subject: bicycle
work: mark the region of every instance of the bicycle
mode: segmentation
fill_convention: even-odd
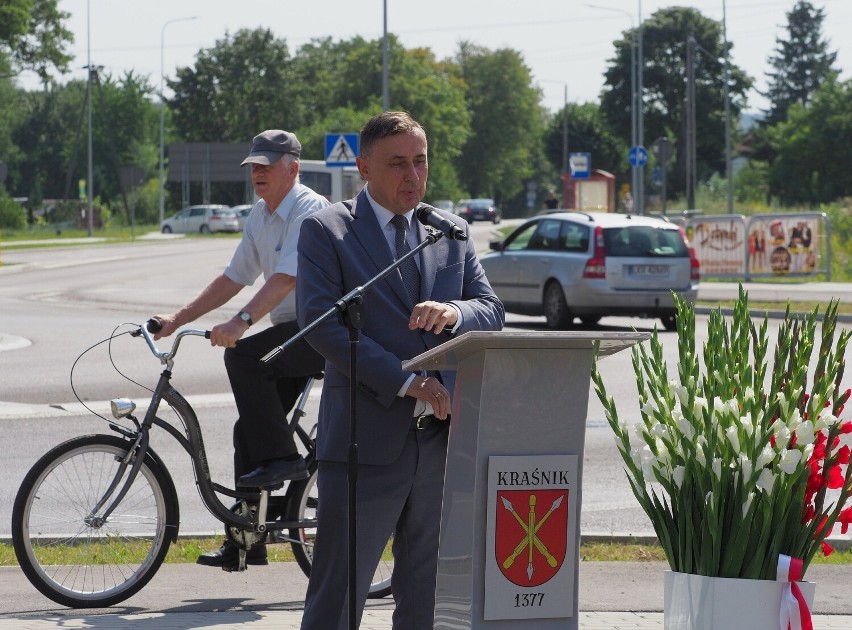
[[[170,384],[176,355],[184,336],[210,337],[209,330],[183,329],[176,334],[170,351],[160,351],[151,334],[158,322],[150,320],[145,325],[107,337],[102,343],[126,334],[144,339],[153,355],[165,366],[152,392],[151,401],[141,421],[133,415],[137,405],[127,397],[111,400],[112,420],[101,416],[116,434],[94,434],[75,437],[51,449],[36,462],[25,477],[15,499],[12,520],[12,538],[17,559],[27,578],[40,592],[58,604],[74,608],[110,607],[139,592],[154,576],[164,560],[170,544],[177,541],[180,521],[178,496],[168,469],[150,445],[154,426],[163,429],[180,444],[192,460],[194,478],[204,506],[225,525],[225,534],[240,550],[240,571],[245,570],[245,552],[256,544],[288,542],[303,573],[310,575],[319,502],[314,428],[309,432],[300,424],[311,388],[322,374],[310,377],[293,411],[290,424],[305,450],[310,477],[288,483],[283,496],[271,496],[283,483],[255,492],[232,490],[212,481],[198,417],[188,401]],[[389,595],[391,563],[382,559],[368,594],[372,599]],[[161,404],[165,402],[180,422],[183,430],[161,417]],[[123,558],[129,550],[143,556],[142,561]],[[237,501],[228,508],[217,495],[224,495]],[[136,384],[113,364],[118,374]]]

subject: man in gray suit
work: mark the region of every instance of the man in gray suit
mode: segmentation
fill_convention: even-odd
[[[503,306],[491,288],[478,261],[472,241],[442,239],[373,287],[364,295],[364,324],[358,340],[356,405],[359,453],[357,480],[357,606],[359,621],[373,574],[389,537],[393,534],[394,571],[391,584],[396,603],[393,628],[411,630],[432,628],[442,492],[454,372],[424,374],[403,371],[400,363],[469,330],[501,330],[504,319]],[[371,119],[361,131],[358,169],[367,186],[354,200],[333,205],[315,213],[303,223],[298,246],[297,315],[302,327],[314,321],[344,295],[367,282],[425,237],[425,228],[414,219],[414,211],[425,195],[428,170],[426,133],[408,113],[387,112]],[[302,630],[332,630],[347,628],[347,457],[349,438],[349,339],[347,329],[330,319],[310,334],[307,340],[327,360],[317,432],[321,507]],[[467,233],[467,223],[450,214],[440,214]]]

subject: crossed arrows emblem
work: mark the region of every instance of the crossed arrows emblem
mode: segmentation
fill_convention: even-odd
[[[529,509],[528,516],[526,521],[516,512],[511,502],[505,497],[501,497],[502,504],[507,511],[511,513],[523,531],[524,535],[510,555],[506,557],[502,564],[504,569],[509,569],[526,549],[528,562],[527,571],[527,579],[531,580],[534,572],[533,557],[534,557],[533,548],[537,549],[540,554],[544,557],[551,568],[555,568],[558,562],[538,536],[538,532],[551,515],[561,506],[564,495],[560,495],[551,505],[548,511],[536,522],[535,506],[536,508],[536,496],[533,494],[529,494]]]

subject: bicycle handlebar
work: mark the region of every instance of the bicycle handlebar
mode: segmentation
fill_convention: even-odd
[[[133,336],[142,336],[145,340],[152,353],[156,357],[164,364],[171,363],[176,354],[181,341],[184,336],[202,336],[209,340],[211,336],[211,331],[207,330],[193,329],[185,329],[178,332],[175,337],[171,350],[166,352],[159,350],[152,335],[162,329],[162,325],[160,321],[152,317],[142,326],[130,334]]]

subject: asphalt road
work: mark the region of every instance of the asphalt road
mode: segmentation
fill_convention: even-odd
[[[226,266],[236,241],[219,237],[141,241],[132,244],[3,251],[3,260],[12,264],[0,270],[0,337],[26,342],[0,353],[0,458],[6,471],[0,482],[0,537],[9,533],[10,506],[21,479],[38,456],[63,439],[75,435],[106,431],[105,422],[82,409],[75,399],[75,393],[101,413],[106,413],[103,402],[119,395],[141,400],[145,390],[128,382],[118,372],[138,383],[151,385],[162,368],[140,340],[124,336],[97,346],[74,364],[84,350],[109,336],[120,322],[141,322],[154,313],[170,312],[187,301]],[[650,523],[638,506],[624,479],[621,462],[599,402],[592,392],[588,412],[584,469],[584,499],[581,524],[584,533],[650,535]],[[222,349],[210,347],[201,337],[184,340],[175,368],[174,385],[197,406],[215,479],[227,484],[231,474],[231,428],[235,411],[221,360]],[[221,527],[199,502],[187,459],[173,441],[159,440],[154,447],[165,459],[181,493],[183,532],[216,532]],[[603,360],[600,368],[612,396],[623,402],[619,409],[629,423],[639,419],[636,392],[629,352],[623,352]],[[819,292],[821,300],[832,294],[852,301],[848,285],[786,287],[751,285],[749,291]],[[591,330],[651,330],[657,321],[631,318],[605,318]],[[237,296],[232,302],[192,325],[201,329],[228,318],[245,303],[246,296]],[[506,328],[518,330],[542,330],[544,320],[509,314]],[[479,250],[484,247],[493,229],[489,224],[473,224]],[[729,297],[736,287],[703,282],[701,291]],[[676,358],[675,334],[662,332],[667,359],[674,365]],[[698,343],[703,342],[703,316],[699,316]],[[315,397],[308,408],[308,419],[315,417]],[[845,386],[852,386],[852,374],[846,373]],[[69,377],[73,364],[73,387]]]
[[[83,350],[108,336],[119,322],[141,322],[153,313],[173,311],[223,269],[236,242],[228,239],[182,239],[176,240],[42,250],[3,250],[3,262],[12,264],[0,270],[0,345],[7,349],[0,352],[0,461],[4,468],[0,488],[0,537],[8,536],[12,500],[23,475],[39,455],[66,436],[104,431],[103,421],[79,409],[69,382],[69,370]],[[166,565],[150,585],[115,612],[301,608],[306,581],[294,564],[288,563],[231,575],[195,565]],[[592,394],[588,412],[581,528],[584,533],[650,535],[650,526],[624,481],[621,465],[599,403]],[[235,413],[221,362],[221,351],[194,337],[185,341],[175,373],[175,383],[200,411],[214,477],[228,483],[231,467],[230,427]],[[662,563],[581,563],[581,610],[660,610],[662,605]],[[76,365],[74,387],[98,411],[109,397],[141,394],[116,373],[116,368],[140,383],[151,383],[161,367],[140,342],[123,336],[110,347],[99,345]],[[157,445],[179,487],[183,531],[218,531],[220,527],[200,504],[186,460],[174,447]],[[0,613],[48,614],[63,618],[75,615],[38,595],[15,567],[0,569]],[[814,567],[807,576],[819,584],[816,613],[852,613],[848,598],[849,567]],[[605,359],[600,368],[615,398],[622,401],[627,418],[639,418],[628,352]],[[819,284],[786,286],[749,285],[753,299],[787,298],[794,294],[819,301],[834,296],[852,302],[852,291],[847,285]],[[651,330],[655,321],[607,317],[592,330]],[[699,294],[702,299],[724,299],[735,293],[735,284],[703,283]],[[245,301],[242,296],[195,324],[205,329],[233,314]],[[508,328],[534,331],[543,327],[542,319],[509,315]],[[666,356],[673,362],[676,355],[674,334],[662,333]],[[487,239],[492,226],[481,225],[476,237]],[[846,375],[843,386],[852,386],[852,376]],[[370,606],[389,607],[388,600]],[[312,399],[308,417],[315,413]]]

